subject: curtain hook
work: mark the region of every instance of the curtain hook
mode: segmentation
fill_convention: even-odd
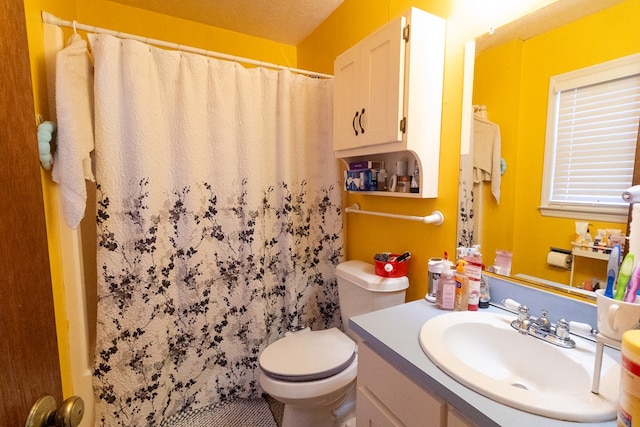
[[[77,35],[77,22],[75,19],[72,23],[73,30],[75,35]]]

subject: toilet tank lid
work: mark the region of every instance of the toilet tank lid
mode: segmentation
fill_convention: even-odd
[[[340,263],[336,268],[336,277],[346,280],[372,292],[393,292],[407,289],[409,285],[407,276],[392,278],[379,276],[375,274],[375,268],[373,264],[358,260],[351,260]]]

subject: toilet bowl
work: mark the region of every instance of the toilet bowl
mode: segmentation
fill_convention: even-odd
[[[336,328],[313,331],[308,328],[295,332],[290,332],[264,349],[258,358],[261,371],[259,380],[263,390],[276,400],[285,404],[282,427],[314,426],[355,427],[355,406],[357,366],[357,348],[355,335],[348,327],[348,319],[353,316],[403,303],[408,282],[408,278],[384,278],[375,274],[373,265],[360,261],[347,261],[337,266],[338,289],[344,332]]]
[[[355,393],[355,381],[357,373],[357,348],[355,342],[337,328],[315,331],[307,329],[292,333],[272,344],[263,351],[259,359],[261,369],[260,384],[271,397],[285,404],[283,419],[283,427],[292,426],[324,426],[343,425],[347,419],[355,417],[355,406],[349,410],[340,410],[344,403],[348,403],[349,388]]]

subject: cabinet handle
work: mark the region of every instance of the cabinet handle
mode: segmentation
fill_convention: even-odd
[[[358,130],[356,128],[355,122],[358,117],[359,113],[357,110],[352,121],[352,126],[356,137],[358,134]]]
[[[362,117],[364,116],[365,110],[364,108],[363,108],[360,114],[359,121],[358,121],[360,129],[361,129],[361,133],[364,134],[365,132],[365,130],[362,125]]]

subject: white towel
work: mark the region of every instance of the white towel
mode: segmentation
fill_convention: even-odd
[[[74,34],[69,40],[68,46],[57,53],[56,58],[56,110],[58,123],[57,140],[57,148],[55,153],[52,177],[61,187],[65,220],[71,228],[76,228],[84,215],[87,197],[85,179],[94,181],[91,163],[91,153],[94,148],[93,117],[93,70],[88,53],[87,44],[80,36]]]
[[[491,187],[492,193],[497,203],[501,202],[500,201],[501,169],[500,163],[501,153],[501,142],[500,129],[498,125],[487,120],[476,116],[473,123],[473,153],[474,175],[474,182],[491,181]]]

